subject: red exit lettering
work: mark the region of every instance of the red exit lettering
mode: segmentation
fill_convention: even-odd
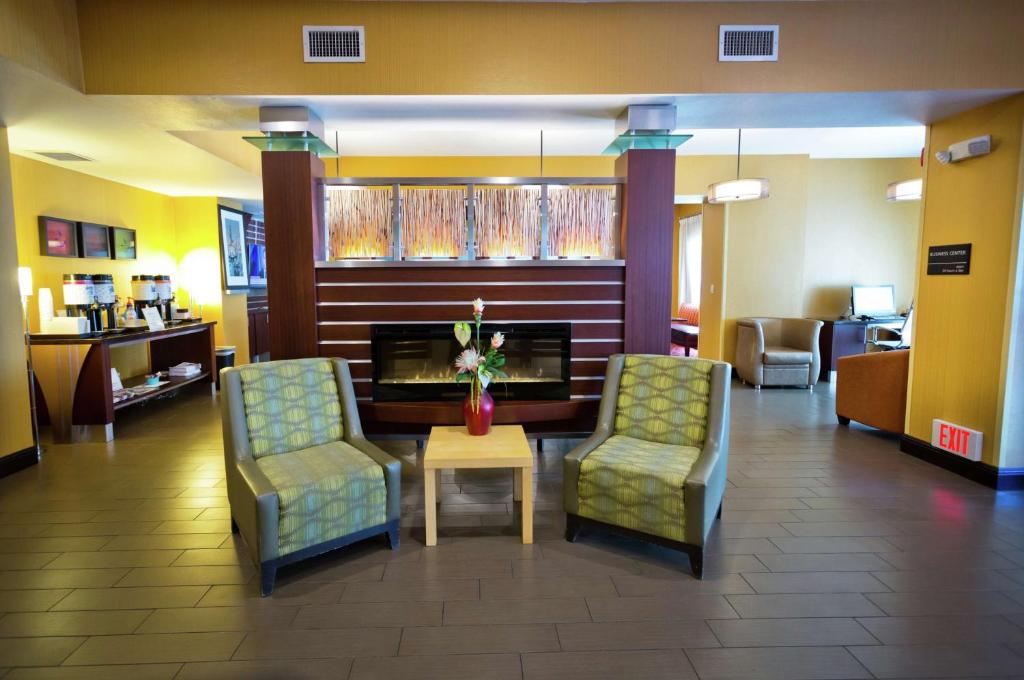
[[[941,424],[940,427],[939,441],[940,447],[963,455],[967,455],[967,450],[970,433],[966,431],[947,424]]]

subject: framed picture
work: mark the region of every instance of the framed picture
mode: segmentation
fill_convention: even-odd
[[[81,248],[81,256],[87,258],[96,258],[111,259],[110,237],[110,231],[107,226],[88,223],[78,222],[78,235]]]
[[[112,245],[113,247],[112,257],[116,260],[133,260],[137,258],[136,237],[136,233],[134,229],[119,227],[110,227]]]
[[[72,221],[46,216],[38,216],[40,253],[45,256],[68,257],[79,257],[79,247],[77,223]]]
[[[266,248],[264,244],[257,244],[251,243],[247,245],[248,253],[249,283],[250,287],[265,288],[267,284],[266,269]]]
[[[220,230],[220,239],[224,285],[225,289],[245,289],[249,287],[248,257],[245,240],[244,217],[243,212],[218,205]]]

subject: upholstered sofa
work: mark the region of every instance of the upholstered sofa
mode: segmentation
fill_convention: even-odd
[[[790,318],[741,318],[737,322],[736,370],[742,380],[753,385],[758,389],[763,385],[812,387],[818,380],[820,365],[819,335],[823,322],[811,319]]]
[[[842,357],[837,362],[836,409],[837,418],[840,424],[848,424],[852,420],[883,430],[896,433],[904,433],[910,350],[895,350]]]
[[[688,553],[694,576],[702,578],[705,541],[720,510],[725,488],[728,451],[730,365],[697,358],[618,354],[609,359],[595,432],[565,457],[563,484],[564,507],[567,514],[566,540],[575,541],[581,528],[589,526],[631,535]]]
[[[386,534],[393,550],[399,546],[400,490],[400,464],[363,437],[347,361],[339,359],[303,359],[252,364],[221,371],[226,479],[233,531],[240,533],[260,571],[262,596],[272,592],[277,568],[378,534]]]

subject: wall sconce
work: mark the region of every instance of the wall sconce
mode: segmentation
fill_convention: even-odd
[[[923,179],[919,178],[894,182],[888,185],[886,191],[886,200],[892,202],[921,200],[923,192]]]

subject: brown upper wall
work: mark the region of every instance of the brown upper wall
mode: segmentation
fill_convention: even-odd
[[[83,77],[75,0],[0,0],[0,56],[11,60],[77,89],[82,89]]]
[[[86,92],[102,94],[345,95],[366,94],[562,94],[802,92],[1024,88],[1024,3],[1020,0],[890,0],[730,3],[517,3],[345,2],[322,0],[78,0]],[[303,25],[366,25],[367,55],[366,64],[304,64],[300,32]],[[732,23],[780,23],[780,60],[776,63],[717,63],[718,25]]]

